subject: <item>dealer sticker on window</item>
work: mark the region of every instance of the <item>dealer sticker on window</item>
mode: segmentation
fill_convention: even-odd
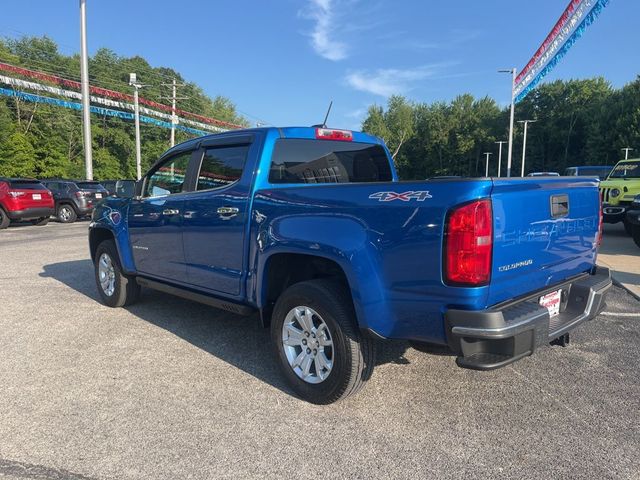
[[[547,309],[551,318],[559,315],[560,311],[561,297],[562,290],[558,290],[547,294],[539,298],[539,304]]]

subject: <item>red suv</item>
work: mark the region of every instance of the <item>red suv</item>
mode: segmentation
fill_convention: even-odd
[[[51,193],[40,181],[33,179],[18,179],[0,178],[0,229],[7,228],[11,221],[22,220],[29,220],[35,225],[45,225],[49,222],[49,217],[55,213],[53,197]]]

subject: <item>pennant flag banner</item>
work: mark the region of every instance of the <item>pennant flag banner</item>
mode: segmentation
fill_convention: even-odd
[[[576,41],[583,35],[586,28],[592,24],[601,12],[608,4],[610,0],[572,0],[567,7],[545,40],[525,67],[517,76],[514,90],[515,102],[521,101],[557,64],[566,54]]]
[[[81,86],[80,82],[67,79],[50,74],[36,71],[0,62],[0,71],[8,72],[28,77],[28,78],[42,80],[66,87],[80,90]],[[203,122],[228,128],[229,129],[237,129],[245,127],[228,122],[185,111],[177,108],[175,112],[179,115],[195,118]],[[90,93],[102,96],[130,102],[133,102],[133,96],[128,94],[90,85]],[[139,103],[161,110],[168,112],[172,112],[172,107],[140,97]]]
[[[43,91],[52,94],[69,98],[82,100],[82,93],[63,89],[56,87],[0,75],[0,82],[20,89],[25,89],[39,91]],[[89,100],[93,103],[96,103],[110,107],[135,111],[134,104],[98,97],[91,95]],[[228,131],[220,127],[177,117],[175,121],[202,129],[217,132]],[[166,119],[171,121],[172,115],[154,110],[141,106],[139,109],[141,113]]]
[[[42,96],[14,90],[10,89],[0,88],[0,95],[19,98],[24,101],[54,105],[75,110],[82,110],[82,104],[60,99]],[[109,109],[91,105],[90,111],[97,114],[120,118],[126,120],[134,120],[134,113]],[[145,116],[140,114],[140,122],[151,124],[165,128],[172,128],[172,123]],[[188,127],[181,125],[173,125],[176,129],[200,136],[211,134],[209,132]]]

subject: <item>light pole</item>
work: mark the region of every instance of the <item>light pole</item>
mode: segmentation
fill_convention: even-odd
[[[508,143],[505,141],[497,141],[496,144],[499,144],[499,150],[498,169],[498,177],[501,177],[501,164],[502,150],[502,146],[504,143]]]
[[[484,152],[484,155],[486,155],[486,170],[485,177],[488,177],[489,175],[489,158],[492,153],[490,152]]]
[[[512,77],[511,88],[511,98],[510,119],[508,149],[507,174],[507,178],[511,176],[513,137],[514,118],[515,96],[516,67],[511,69],[498,70],[499,73],[511,73]]]
[[[88,58],[86,32],[86,0],[80,0],[80,20],[81,60],[80,64],[81,68],[81,87],[82,107],[83,129],[83,136],[85,155],[85,176],[87,180],[93,180],[92,149],[92,142],[90,120],[90,99],[88,69]]]
[[[625,147],[625,148],[620,149],[624,151],[625,151],[625,160],[628,160],[628,155],[630,150],[631,151],[635,149],[629,147]]]
[[[525,165],[526,144],[527,138],[527,129],[528,123],[533,123],[537,121],[537,120],[528,119],[526,120],[521,120],[517,122],[519,123],[523,123],[524,125],[524,132],[523,143],[522,158],[521,173],[521,177],[524,177]]]
[[[141,180],[141,156],[140,133],[139,105],[138,92],[139,88],[143,86],[137,82],[137,77],[136,73],[130,73],[130,77],[129,84],[134,87],[134,109],[135,131],[136,164],[136,168],[137,180]]]

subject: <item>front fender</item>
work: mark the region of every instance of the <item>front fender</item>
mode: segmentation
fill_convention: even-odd
[[[108,231],[114,239],[123,271],[128,274],[135,274],[136,270],[129,239],[127,218],[129,206],[129,199],[109,198],[97,205],[93,212],[91,221],[89,228],[90,248],[93,249],[92,242],[93,236],[100,237],[102,232]]]

